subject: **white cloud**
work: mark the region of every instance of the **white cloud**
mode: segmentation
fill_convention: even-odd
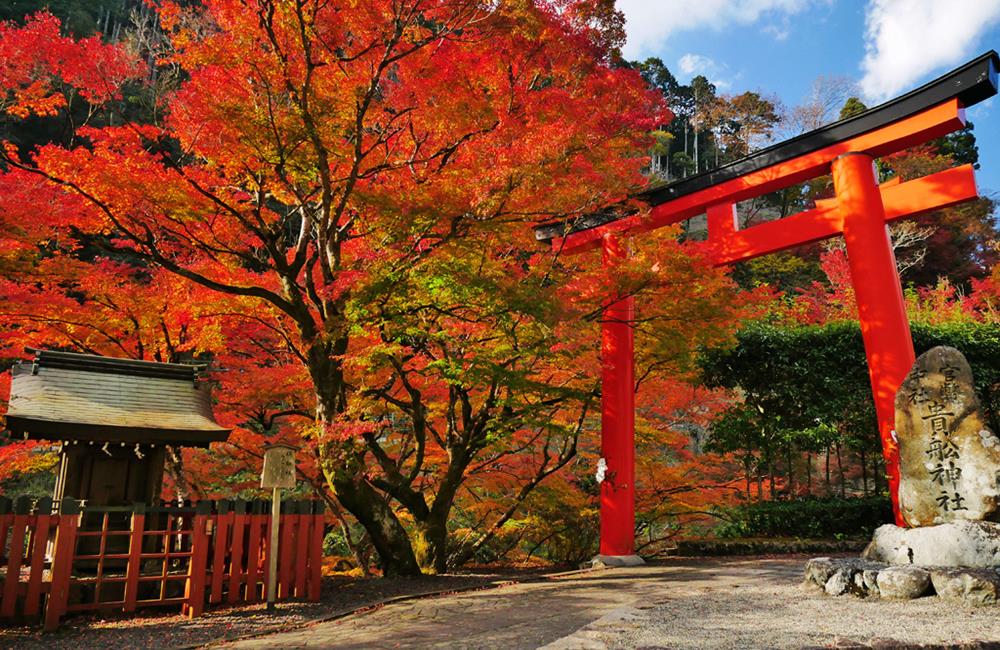
[[[705,74],[707,75],[713,73],[717,70],[717,65],[711,58],[697,54],[689,53],[682,56],[678,62],[678,67],[681,73],[686,75]]]
[[[787,15],[799,13],[811,4],[825,0],[618,0],[617,7],[625,13],[628,39],[623,51],[624,56],[629,59],[640,58],[654,54],[662,43],[676,32],[700,29],[722,30],[732,24],[748,25],[757,22],[764,14]]]
[[[731,87],[732,82],[722,76],[727,70],[727,66],[719,64],[709,57],[692,53],[687,53],[678,60],[677,67],[682,78],[686,76],[690,78],[697,75],[705,75],[719,90],[725,90]]]
[[[866,12],[866,54],[861,65],[864,75],[861,82],[862,90],[869,100],[882,101],[910,88],[925,75],[942,67],[957,65],[973,55],[985,31],[1000,19],[1000,0],[871,0]]]
[[[789,37],[791,33],[790,21],[786,17],[781,26],[774,24],[770,24],[766,25],[761,29],[762,33],[770,35],[777,41],[780,42],[786,41]]]

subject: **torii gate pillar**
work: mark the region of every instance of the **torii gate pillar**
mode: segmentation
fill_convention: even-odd
[[[843,219],[843,231],[869,371],[894,513],[898,526],[902,521],[897,495],[900,478],[898,445],[894,430],[896,392],[915,361],[915,355],[895,258],[888,235],[882,196],[875,179],[872,156],[849,152],[832,161],[832,169],[838,209]]]
[[[602,413],[601,454],[606,466],[604,479],[600,485],[600,553],[596,559],[608,565],[621,566],[643,564],[642,559],[634,553],[635,508],[634,427],[634,336],[632,322],[634,318],[634,297],[612,295],[605,304],[602,316],[601,362],[602,366]],[[616,236],[609,233],[602,238],[602,260],[606,275],[612,275],[616,266],[625,260],[628,254],[626,245]]]

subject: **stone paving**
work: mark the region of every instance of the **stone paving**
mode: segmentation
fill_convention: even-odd
[[[545,581],[392,604],[369,612],[288,632],[233,643],[225,647],[246,648],[546,648],[550,650],[625,648],[727,648],[901,647],[905,644],[972,643],[1000,640],[1000,618],[996,606],[968,608],[930,598],[904,602],[832,598],[801,586],[804,557],[767,558],[677,559],[658,565],[578,573]]]

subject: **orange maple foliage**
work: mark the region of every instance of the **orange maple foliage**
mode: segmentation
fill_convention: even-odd
[[[593,259],[567,260],[535,247],[529,226],[539,220],[570,216],[615,202],[640,185],[649,131],[670,115],[634,70],[609,66],[622,27],[608,1],[569,0],[489,4],[469,0],[348,3],[209,0],[202,6],[158,5],[165,45],[145,58],[181,70],[177,87],[162,97],[156,120],[138,121],[116,112],[113,100],[145,70],[128,51],[92,40],[58,40],[67,64],[41,56],[0,75],[0,108],[14,117],[56,111],[68,92],[80,92],[105,119],[77,128],[72,142],[23,151],[8,144],[0,155],[0,263],[7,290],[0,308],[15,326],[5,328],[3,344],[11,348],[30,342],[148,358],[211,355],[219,384],[220,419],[237,429],[227,448],[186,456],[192,476],[227,479],[191,489],[206,496],[247,488],[263,442],[280,436],[305,446],[300,474],[360,521],[387,574],[443,569],[478,552],[504,527],[535,487],[575,458],[579,436],[593,432],[600,302],[612,287],[644,298],[639,342],[644,369],[684,370],[695,345],[726,337],[743,307],[726,277],[669,231],[636,245],[636,256],[610,283]],[[44,14],[21,28],[6,25],[0,33],[0,51],[29,52],[55,40]],[[486,493],[493,495],[469,539],[455,539],[451,515],[457,499],[467,511]]]

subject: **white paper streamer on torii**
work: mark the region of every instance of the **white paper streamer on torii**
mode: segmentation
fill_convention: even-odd
[[[606,474],[608,467],[606,460],[602,457],[598,459],[597,467],[595,477],[597,482],[601,483],[605,480]]]

